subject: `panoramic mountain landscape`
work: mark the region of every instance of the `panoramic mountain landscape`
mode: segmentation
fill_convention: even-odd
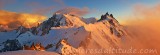
[[[93,2],[89,1],[81,0],[83,1],[67,0],[51,0],[41,1],[37,0],[33,1],[24,0],[18,1],[20,0],[0,0],[0,55],[159,55],[160,45],[159,46],[160,40],[160,28],[160,18],[159,20],[160,8],[159,1],[155,0],[151,1],[144,1],[146,0],[137,1],[129,0],[131,1],[119,0],[114,0],[116,1],[108,0],[109,1],[101,0],[103,1],[98,0],[94,0]],[[117,4],[112,4],[112,3],[116,3]],[[133,6],[132,8],[130,7]]]

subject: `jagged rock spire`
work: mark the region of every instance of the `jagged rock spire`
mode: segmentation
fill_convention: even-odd
[[[104,15],[108,15],[107,16],[109,15],[108,12]]]
[[[106,14],[101,16],[100,20],[97,21],[99,21],[104,20],[108,18],[107,16],[109,16],[108,11]]]
[[[108,13],[107,11],[106,14],[101,16],[101,19],[97,21],[105,20],[106,18],[107,20],[114,19],[113,15]],[[109,16],[111,17],[108,17]]]
[[[109,15],[113,18],[114,18],[112,14]]]

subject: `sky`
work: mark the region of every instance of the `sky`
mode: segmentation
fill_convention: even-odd
[[[55,11],[56,12],[58,10],[68,7],[74,7],[80,9],[84,10],[82,9],[86,8],[87,10],[87,14],[83,15],[83,17],[95,17],[100,18],[101,15],[106,13],[107,12],[111,13],[115,16],[114,17],[120,20],[124,18],[121,18],[127,15],[131,15],[131,13],[134,5],[135,6],[137,4],[144,4],[148,6],[151,6],[159,3],[160,1],[156,0],[0,0],[0,10],[4,10],[20,13],[35,13],[47,16],[47,17],[51,17]]]

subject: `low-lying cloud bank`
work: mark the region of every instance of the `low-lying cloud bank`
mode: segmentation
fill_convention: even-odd
[[[27,27],[28,28],[35,26],[40,22],[46,19],[46,17],[41,15],[34,14],[20,13],[13,12],[4,10],[0,10],[0,25],[4,25],[8,27],[10,29],[14,29],[22,25],[23,26]]]
[[[125,26],[127,31],[132,38],[132,43],[130,43],[132,47],[133,45],[136,48],[151,49],[156,49],[157,51],[157,53],[160,49],[159,45],[160,46],[159,42],[160,44],[160,4],[156,5],[152,7],[150,7],[145,5],[137,4],[139,5],[135,5],[134,13],[135,15],[131,17],[129,17],[129,18],[126,23],[128,23]]]

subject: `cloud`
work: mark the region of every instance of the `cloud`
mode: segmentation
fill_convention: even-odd
[[[26,5],[32,7],[40,6],[43,5],[37,2],[27,2]]]
[[[50,15],[50,11],[52,13],[51,11],[56,7],[52,6],[49,6],[51,7],[39,7],[35,9],[32,9],[32,12],[36,14],[39,14],[44,15],[49,13]]]
[[[0,9],[1,9],[6,5],[10,5],[8,4],[14,3],[15,0],[0,0]]]
[[[52,13],[50,12],[54,10],[53,9],[56,7],[52,5],[50,6],[45,6],[44,4],[37,2],[28,2],[27,1],[26,6],[30,9],[31,13],[36,14],[44,15]]]
[[[56,13],[61,13],[66,14],[66,13],[75,15],[80,16],[81,16],[85,15],[89,13],[89,8],[85,7],[81,9],[79,8],[72,7],[68,7],[57,11]]]
[[[52,0],[62,6],[66,6],[63,0]]]
[[[94,9],[95,10],[92,10],[87,7],[80,8],[76,7],[71,7],[66,4],[65,4],[64,0],[53,0],[53,2],[56,2],[54,3],[59,4],[57,5],[55,10],[57,10],[57,9],[59,10],[54,13],[65,13],[72,14],[78,16],[83,16],[93,12],[98,12]]]
[[[157,49],[157,51],[160,50],[160,46],[159,48],[160,44],[159,45],[160,41],[160,33],[159,35],[160,31],[160,14],[159,16],[160,12],[160,4],[154,5],[156,6],[150,6],[139,4],[138,4],[134,6],[134,16],[130,16],[127,21],[126,23],[128,23],[125,26],[127,30],[127,31],[132,38],[133,42],[131,45],[136,46],[136,48],[145,48],[149,49],[147,48]]]
[[[0,10],[0,24],[2,25],[6,25],[9,27],[7,28],[14,29],[15,29],[21,25],[22,25],[28,28],[31,27],[35,26],[39,23],[38,22],[44,21],[42,20],[45,20],[46,17],[44,16],[39,15],[35,14],[19,13],[13,12],[2,10]]]

